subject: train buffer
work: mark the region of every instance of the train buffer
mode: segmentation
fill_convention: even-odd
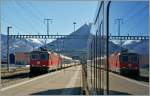
[[[63,69],[50,73],[49,73],[35,77],[32,78],[26,81],[5,87],[0,89],[1,96],[18,96],[35,95],[68,95],[80,95],[81,93],[81,65],[77,66],[74,66]]]

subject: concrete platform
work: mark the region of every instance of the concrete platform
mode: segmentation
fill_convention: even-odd
[[[111,73],[111,72],[109,73],[110,79],[109,77],[110,90],[110,94],[113,95],[117,95],[115,94],[120,95],[130,95],[128,94],[137,95],[148,95],[149,93],[149,83],[145,84],[141,82],[131,79],[121,76],[117,74]]]
[[[23,82],[0,89],[1,93],[0,96],[19,96],[36,95],[69,95],[80,95],[81,87],[81,66],[73,66],[75,67],[71,67],[64,69],[51,73],[46,74],[41,76],[36,77],[27,81]]]

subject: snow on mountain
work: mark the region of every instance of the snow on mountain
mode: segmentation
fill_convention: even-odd
[[[124,46],[126,46],[139,43],[142,41],[139,40],[128,40],[124,42],[123,45]]]
[[[39,47],[43,45],[43,41],[42,40],[34,39],[10,39],[10,53],[21,52],[29,52],[33,50],[33,49],[37,49]],[[2,58],[5,57],[6,57],[7,49],[6,51],[7,48],[7,44],[6,46],[7,42],[7,36],[2,34],[1,35],[1,52]]]
[[[111,54],[117,51],[120,51],[120,47],[119,44],[114,43],[113,41],[109,41],[109,53]]]
[[[122,47],[126,49],[128,49],[129,52],[132,52],[142,54],[149,54],[149,40],[126,40],[122,41]],[[120,46],[121,45],[119,40],[114,41],[116,40],[111,41],[116,45]]]
[[[63,49],[68,51],[79,50],[85,49],[87,45],[87,39],[59,39],[55,40],[45,46],[48,48],[49,48],[53,47],[49,45],[54,45],[57,50],[61,50],[63,46]],[[83,25],[78,29],[74,32],[69,35],[68,37],[74,35],[84,35],[89,36],[90,34],[91,24],[85,24]]]
[[[33,39],[29,38],[30,39],[26,39],[27,41],[37,44],[42,45],[44,42],[37,39]]]
[[[131,52],[133,52],[141,54],[149,54],[149,40],[129,40],[123,43],[123,47],[126,48]]]
[[[79,29],[78,29],[74,32],[72,32],[72,33],[68,35],[68,37],[74,35],[86,35],[87,37],[87,39],[66,39],[68,38],[64,39],[66,38],[62,39],[58,39],[51,42],[44,46],[45,47],[46,47],[52,50],[58,51],[60,50],[65,55],[73,57],[75,56],[78,57],[76,56],[80,57],[78,56],[82,57],[80,56],[84,54],[82,54],[78,52],[79,53],[73,52],[71,51],[87,51],[87,46],[88,36],[90,36],[91,23],[87,24],[82,25]],[[72,53],[68,53],[68,51],[70,52]],[[85,54],[84,56],[86,56]]]

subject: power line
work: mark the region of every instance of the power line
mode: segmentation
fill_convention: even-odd
[[[20,27],[17,25],[16,26],[13,22],[13,24],[10,24],[14,27],[14,31],[16,29],[20,31],[18,32],[27,33],[31,35],[31,33],[29,32],[23,32],[24,29]],[[10,25],[9,22],[8,22],[3,18],[1,18],[1,22],[2,21],[7,24]]]
[[[45,16],[42,16],[41,12],[35,7],[34,8],[31,2],[30,4],[30,2],[25,0],[26,4],[30,6],[31,10],[29,11],[32,11],[32,13],[34,13],[38,19],[42,19],[41,20],[44,18],[41,18]],[[37,16],[36,13],[37,13],[39,14]],[[33,12],[32,9],[34,10]],[[38,12],[36,12],[36,11],[37,11]]]
[[[131,17],[126,20],[127,21],[135,19],[135,16],[139,16],[141,12],[141,13],[146,10],[145,9],[149,6],[146,5],[142,8],[134,13],[136,13],[130,16]],[[130,14],[129,14],[131,11],[128,13],[129,15],[126,16],[124,17],[129,17]],[[137,10],[137,9],[136,9]],[[133,12],[133,11],[132,12]]]
[[[27,22],[28,21],[33,30],[36,32],[38,32],[38,30],[36,29],[37,27],[33,26],[33,24],[32,24],[33,22],[31,23],[31,21],[29,21],[31,18],[27,17],[26,13],[25,15],[22,15],[25,18]],[[19,2],[16,1],[17,6],[19,7],[25,11],[25,10],[27,11]],[[25,18],[26,16],[27,18]],[[27,18],[29,18],[28,20]],[[34,24],[36,24],[35,22]],[[24,13],[21,11],[24,14]]]
[[[147,8],[147,6],[143,7],[142,9],[139,10],[136,13],[130,16],[130,18],[127,19],[125,23],[126,23],[127,26],[131,21],[133,21],[134,19],[137,19],[137,17],[141,16],[142,13],[145,11],[146,8]],[[128,27],[128,30],[134,29],[133,28],[131,28],[131,26]],[[129,31],[126,31],[126,32],[129,32]],[[132,20],[130,21],[130,20]],[[126,16],[127,17],[127,16]],[[139,20],[139,19],[138,19]],[[126,23],[127,22],[127,23]],[[125,33],[124,34],[125,34]]]
[[[132,31],[133,31],[133,32],[132,33],[134,32],[135,34],[138,32],[135,32],[133,30],[138,27],[137,26],[137,25],[141,25],[143,22],[142,23],[143,19],[142,17],[140,18],[139,18],[137,23],[134,23],[134,25],[129,27],[127,31],[128,32]],[[142,35],[142,34],[141,33],[141,35]]]
[[[126,14],[122,16],[123,18],[124,20],[125,18],[124,22],[125,20],[125,25],[127,25],[132,21],[137,18],[137,16],[140,16],[141,13],[145,11],[145,9],[149,6],[146,5],[138,10],[136,10],[140,7],[141,3],[140,1],[135,3],[133,3],[137,6],[133,8],[135,9],[134,10],[132,9],[131,9],[124,13]],[[127,34],[125,33],[129,31],[127,31],[122,33],[123,34]],[[132,26],[130,26],[126,29],[130,29],[128,28]],[[134,14],[133,15],[133,13],[134,13]],[[128,19],[125,19],[126,18]],[[135,17],[136,17],[136,18],[135,18]]]

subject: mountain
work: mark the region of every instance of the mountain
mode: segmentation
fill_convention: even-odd
[[[46,45],[42,46],[45,47],[49,49],[54,50],[58,52],[61,52],[59,51],[64,52],[62,53],[68,56],[74,57],[78,57],[75,59],[80,58],[87,58],[84,56],[88,56],[86,55],[88,50],[87,48],[88,48],[87,46],[89,45],[87,45],[90,40],[86,39],[58,39],[56,40],[55,40],[51,42]],[[92,35],[90,32],[92,24],[90,22],[89,24],[85,24],[83,25],[78,29],[74,32],[73,32],[67,36],[78,35],[84,35],[82,36],[86,35],[88,39],[89,36],[93,36]],[[109,52],[112,53],[116,51],[119,51],[120,49],[119,45],[115,44],[114,42],[110,41],[109,44]],[[86,52],[85,54],[81,52],[82,51]],[[70,52],[65,52],[68,51]],[[75,51],[77,52],[74,52]]]
[[[117,51],[120,51],[121,48],[119,44],[115,44],[113,41],[109,41],[109,53],[111,54]]]
[[[141,54],[149,54],[149,40],[127,40],[127,41],[123,43],[123,47],[127,49],[131,52],[133,52]]]
[[[124,40],[126,41],[122,41],[122,46],[124,49],[128,49],[129,52],[137,53],[142,55],[146,54],[144,55],[149,54],[149,40]],[[116,40],[112,41],[115,45],[120,46],[120,45],[119,41],[114,41]]]
[[[51,42],[44,46],[45,47],[46,47],[53,50],[57,51],[61,50],[62,51],[63,49],[63,54],[73,57],[77,57],[81,56],[82,53],[80,52],[79,51],[86,51],[87,49],[87,40],[89,39],[69,39],[65,38],[63,39],[58,39]],[[85,24],[83,25],[74,32],[72,32],[72,33],[67,36],[70,37],[68,36],[78,35],[85,36],[86,34],[87,38],[91,35],[90,33],[91,25],[92,25],[90,22],[89,24]],[[73,51],[78,51],[78,52],[79,53],[75,52]]]
[[[35,49],[39,49],[40,46],[45,47],[49,49],[65,55],[68,56],[73,57],[76,59],[81,59],[86,58],[88,49],[87,45],[90,39],[88,39],[89,36],[93,36],[92,35],[90,32],[92,24],[90,22],[89,24],[85,24],[83,25],[74,32],[73,32],[67,36],[69,37],[70,36],[76,35],[87,36],[87,39],[69,39],[65,38],[61,39],[57,39],[51,42],[44,45],[44,43],[42,40],[34,39],[11,39],[10,42],[10,53],[19,52],[29,52],[33,50],[33,48]],[[148,54],[149,52],[149,41],[147,40],[125,40],[127,41],[122,41],[122,45],[123,49],[128,49],[130,53],[131,52],[135,52],[141,54]],[[120,51],[120,45],[119,41],[111,40],[113,41],[109,41],[109,52],[110,54],[116,52],[116,51]],[[2,57],[6,57],[6,52],[7,46],[6,44],[7,40],[7,36],[2,34],[1,35],[1,49]],[[98,46],[100,46],[99,44]],[[100,50],[99,48],[98,50]]]
[[[9,46],[10,50],[10,53],[19,52],[29,52],[33,50],[33,48],[36,49],[44,44],[45,43],[41,40],[35,39],[10,39],[10,48]],[[1,35],[1,54],[2,58],[6,57],[7,52],[6,48],[7,50],[7,36],[2,34]]]

